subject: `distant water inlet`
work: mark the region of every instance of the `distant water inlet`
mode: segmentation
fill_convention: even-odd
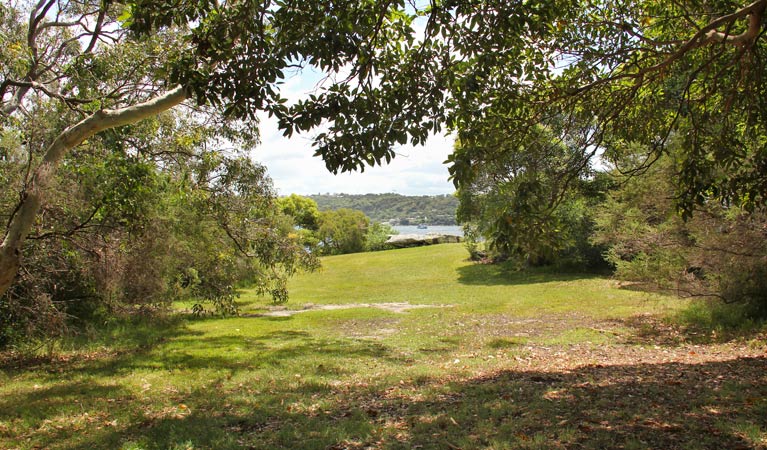
[[[463,237],[463,230],[461,226],[430,225],[425,228],[418,228],[418,226],[413,225],[411,226],[392,226],[401,234],[414,234],[419,235],[436,234],[458,236]]]

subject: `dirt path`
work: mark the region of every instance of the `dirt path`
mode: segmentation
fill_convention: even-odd
[[[358,308],[375,308],[396,313],[403,313],[411,309],[430,308],[442,308],[451,307],[454,305],[412,304],[405,302],[390,302],[388,303],[361,303],[339,304],[327,304],[323,305],[307,304],[301,310],[290,310],[283,307],[273,307],[269,312],[248,315],[245,317],[288,317],[300,313],[315,311],[319,311],[340,310]]]

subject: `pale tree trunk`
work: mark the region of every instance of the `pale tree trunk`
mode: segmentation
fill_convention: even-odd
[[[11,220],[0,248],[0,297],[6,292],[13,282],[20,266],[22,246],[34,223],[37,214],[45,197],[46,191],[54,177],[56,169],[67,152],[92,136],[104,130],[124,125],[135,123],[169,109],[181,103],[186,97],[184,89],[179,86],[159,96],[139,104],[119,109],[98,111],[62,132],[49,146],[41,163],[35,170],[29,182],[16,211]]]

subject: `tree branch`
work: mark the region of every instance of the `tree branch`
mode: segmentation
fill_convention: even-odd
[[[69,104],[86,104],[92,102],[94,99],[83,99],[72,97],[66,97],[59,92],[51,90],[42,83],[34,81],[23,81],[7,80],[7,85],[28,89],[33,89],[39,91],[52,98],[55,98]]]
[[[767,5],[767,0],[758,0],[731,14],[720,17],[710,22],[698,31],[688,40],[675,51],[660,62],[632,73],[622,72],[616,75],[602,78],[590,83],[567,92],[568,96],[576,95],[603,84],[627,78],[632,78],[640,80],[648,73],[661,71],[678,60],[688,52],[694,49],[713,43],[721,43],[733,45],[746,45],[752,42],[760,35],[762,19]],[[736,20],[749,17],[748,29],[739,35],[731,35],[726,32],[721,32],[716,29],[724,25],[731,26]]]
[[[102,28],[106,13],[106,8],[101,8],[97,20],[96,25],[93,32],[91,40],[88,46],[83,53],[85,54],[89,53],[94,49],[99,37]]]

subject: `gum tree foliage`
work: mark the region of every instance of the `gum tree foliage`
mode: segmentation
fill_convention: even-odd
[[[602,200],[603,177],[595,173],[587,166],[580,169],[575,179],[561,177],[562,173],[573,170],[572,164],[581,165],[581,153],[577,147],[569,147],[555,137],[551,129],[538,125],[528,136],[529,141],[522,145],[508,140],[504,129],[488,129],[480,145],[476,140],[472,147],[456,142],[453,158],[472,168],[471,172],[464,175],[456,195],[459,200],[457,219],[463,224],[470,252],[475,259],[483,255],[476,253],[478,238],[482,238],[488,251],[484,256],[493,259],[512,258],[522,264],[535,266],[551,264],[594,265],[599,263],[599,250],[587,245],[592,223],[590,208]]]
[[[319,240],[317,231],[320,225],[320,213],[316,202],[309,197],[305,197],[295,194],[290,194],[292,195],[279,198],[276,204],[280,211],[285,215],[291,218],[292,229],[291,234],[295,236],[304,248],[313,253],[317,251],[317,247]]]
[[[293,218],[294,225],[303,229],[315,231],[319,228],[319,211],[317,203],[313,199],[295,194],[289,196],[278,198],[277,204],[283,213]]]
[[[620,181],[609,194],[605,202],[596,209],[596,225],[592,240],[607,247],[606,257],[616,269],[616,275],[622,279],[651,284],[686,296],[716,298],[728,303],[740,303],[745,313],[753,317],[767,318],[767,214],[763,207],[750,212],[735,206],[728,207],[713,203],[697,206],[691,219],[684,220],[675,212],[673,179],[678,163],[672,148],[671,155],[663,157],[641,177],[628,178],[624,175],[612,173]],[[624,168],[641,162],[641,158],[635,158],[639,149],[634,148],[623,160]]]
[[[282,0],[223,2],[212,0],[133,0],[124,4],[91,0],[40,0],[36,2],[19,1],[2,7],[2,77],[0,95],[4,130],[45,104],[61,113],[34,158],[0,247],[0,292],[6,291],[17,271],[22,245],[46,196],[51,176],[70,150],[100,131],[138,121],[189,100],[218,112],[229,121],[254,122],[258,110],[276,115],[287,136],[325,125],[315,137],[316,152],[332,172],[359,169],[391,160],[395,144],[420,143],[446,125],[458,131],[462,143],[470,145],[490,122],[509,130],[511,141],[523,144],[535,126],[561,122],[561,136],[581,148],[583,165],[601,150],[619,147],[622,142],[641,141],[648,164],[664,152],[670,135],[685,137],[675,189],[683,212],[711,198],[751,208],[764,202],[765,183],[764,16],[767,0],[678,2],[673,0],[616,1],[540,0],[513,2],[498,0],[438,0],[410,5],[401,0],[326,1]],[[280,94],[278,86],[291,69],[309,66],[329,75],[324,85],[309,97],[290,105]],[[458,185],[470,169],[466,159],[452,161],[452,173]],[[561,175],[576,179],[578,170]]]
[[[360,252],[364,251],[366,247],[368,231],[370,224],[369,218],[361,211],[342,208],[336,210],[320,212],[319,228],[317,233],[321,246],[320,251],[325,254],[342,254]]]
[[[341,208],[320,212],[317,203],[311,198],[292,194],[277,199],[277,205],[284,214],[292,218],[294,233],[305,247],[313,252],[332,254],[348,253],[363,251],[375,251],[387,249],[386,242],[391,234],[398,234],[391,226],[370,220],[363,211],[350,208]]]
[[[219,117],[219,136],[244,145],[253,144],[257,110],[286,114],[285,100],[279,95],[279,84],[288,70],[304,65],[341,77],[340,70],[359,65],[369,51],[400,42],[409,31],[409,17],[397,12],[405,6],[400,2],[288,2],[146,1],[118,2],[95,0],[43,0],[13,2],[0,8],[2,60],[0,87],[2,130],[21,144],[14,159],[21,162],[21,181],[15,186],[17,198],[5,213],[6,224],[0,249],[0,293],[6,292],[16,276],[26,240],[45,201],[50,197],[57,170],[66,162],[72,150],[100,132],[133,124],[185,102],[199,107],[195,114]],[[294,122],[304,129],[317,125],[316,120],[297,117]],[[334,164],[351,169],[353,162],[335,160]],[[353,84],[344,78],[329,87]],[[329,108],[320,115],[336,117],[336,112]],[[233,238],[236,230],[226,228]]]
[[[378,251],[390,249],[392,248],[387,242],[391,236],[399,234],[397,230],[387,223],[376,222],[371,220],[365,238],[365,251]]]
[[[605,150],[604,158],[618,163],[620,158],[610,153],[628,143],[640,143],[645,150],[643,164],[624,169],[638,174],[667,150],[672,135],[683,140],[675,186],[676,204],[688,217],[696,205],[712,200],[741,205],[749,210],[763,202],[767,191],[765,135],[764,68],[765,62],[764,21],[765,1],[746,3],[726,1],[649,1],[571,2],[527,2],[527,18],[520,17],[512,2],[505,7],[484,2],[457,6],[458,10],[467,7],[466,20],[460,25],[469,34],[453,39],[472,47],[463,77],[462,104],[455,118],[463,142],[481,141],[487,122],[510,130],[509,139],[522,144],[539,123],[558,130],[558,138],[581,149],[583,165]],[[467,169],[461,160],[454,160],[453,173],[459,183]],[[562,172],[563,177],[577,178],[580,167]]]

